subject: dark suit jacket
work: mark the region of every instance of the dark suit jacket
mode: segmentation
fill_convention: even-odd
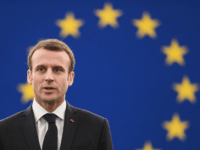
[[[112,142],[111,137],[110,131],[107,119],[82,109],[76,108],[67,103],[67,108],[66,108],[64,128],[63,133],[60,150],[113,150]],[[25,110],[5,119],[0,121],[0,150],[40,150],[39,142],[37,134],[32,106],[31,106]],[[73,118],[74,122],[71,120]]]

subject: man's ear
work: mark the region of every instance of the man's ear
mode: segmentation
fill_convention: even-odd
[[[27,73],[27,82],[30,84],[32,84],[32,75],[30,70],[28,70]]]
[[[69,74],[68,79],[68,86],[71,86],[73,83],[74,78],[75,74],[73,71]]]

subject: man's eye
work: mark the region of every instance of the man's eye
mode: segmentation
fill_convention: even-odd
[[[56,73],[57,72],[58,72],[62,71],[58,68],[55,68]]]
[[[44,68],[40,68],[37,70],[42,71],[44,70]]]

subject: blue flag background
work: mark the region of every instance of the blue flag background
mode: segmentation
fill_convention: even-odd
[[[114,147],[115,150],[156,150],[160,149],[165,150],[200,150],[200,95],[199,91],[200,79],[200,73],[199,69],[200,59],[200,2],[191,0],[189,1],[176,1],[172,0],[164,1],[131,1],[126,0],[96,1],[89,0],[83,1],[79,0],[69,1],[20,1],[0,1],[0,44],[1,48],[0,61],[1,68],[0,77],[1,81],[0,88],[1,92],[0,97],[0,120],[27,108],[32,102],[31,98],[33,94],[30,87],[27,83],[27,59],[28,49],[42,39],[55,38],[64,41],[73,51],[76,59],[74,84],[69,89],[66,95],[66,99],[71,105],[88,110],[107,118],[109,121]]]

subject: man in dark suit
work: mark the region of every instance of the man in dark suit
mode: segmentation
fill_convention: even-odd
[[[68,87],[72,85],[74,77],[74,72],[73,72],[75,61],[73,53],[65,43],[55,39],[47,39],[39,42],[36,46],[32,48],[28,56],[28,63],[29,69],[27,73],[28,84],[32,84],[34,92],[34,99],[32,105],[24,111],[18,113],[5,119],[0,121],[0,150],[113,150],[111,136],[108,121],[104,118],[88,111],[73,107],[65,99],[65,95],[67,91]]]

